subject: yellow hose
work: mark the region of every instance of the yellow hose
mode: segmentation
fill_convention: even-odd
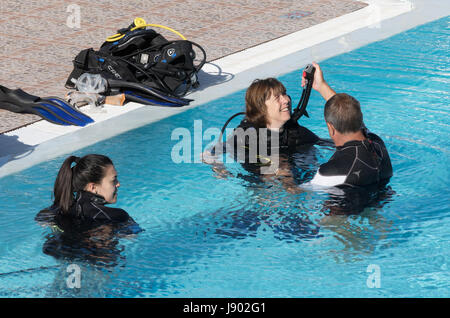
[[[155,24],[147,24],[145,20],[141,18],[136,18],[135,17],[134,22],[135,27],[134,27],[129,31],[133,31],[141,28],[150,27],[156,27],[165,29],[174,33],[180,37],[184,40],[186,40],[186,38],[180,33],[173,29],[166,26]],[[109,42],[113,42],[119,40],[125,36],[125,34],[117,33],[117,34],[107,37],[106,41]]]

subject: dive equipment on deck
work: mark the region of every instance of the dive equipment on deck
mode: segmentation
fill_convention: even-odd
[[[197,88],[199,84],[197,75],[206,61],[206,54],[203,48],[199,45],[186,39],[182,34],[170,28],[154,24],[147,24],[142,18],[136,18],[128,28],[118,30],[117,34],[107,38],[98,51],[91,48],[83,50],[74,58],[74,68],[66,83],[66,88],[74,88],[77,80],[83,73],[99,74],[108,81],[110,88],[114,88],[113,92],[109,91],[105,94],[122,93],[130,90],[130,85],[134,85],[132,89],[135,95],[141,93],[155,96],[155,105],[162,105],[157,102],[161,99],[163,103],[172,103],[181,106],[189,104],[190,100],[180,98],[188,93],[191,88]],[[152,29],[145,29],[150,26],[162,28],[177,34],[182,40],[169,41]],[[203,56],[197,57],[194,48],[200,51]],[[117,86],[117,83],[123,83],[122,87]],[[139,89],[135,85],[142,85]],[[110,81],[116,81],[113,85]]]

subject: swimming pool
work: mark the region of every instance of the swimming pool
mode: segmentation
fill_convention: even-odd
[[[319,192],[287,193],[278,182],[260,184],[241,178],[218,179],[206,164],[172,163],[171,151],[176,142],[170,138],[175,128],[186,128],[193,133],[194,120],[202,119],[203,128],[220,127],[230,115],[242,110],[244,90],[180,114],[101,142],[76,152],[76,154],[101,153],[109,155],[115,163],[121,184],[118,205],[127,210],[144,230],[136,236],[117,239],[112,246],[112,258],[99,267],[82,260],[63,260],[44,254],[42,249],[53,239],[50,229],[41,227],[33,220],[37,212],[51,203],[51,191],[56,174],[66,155],[0,179],[0,199],[2,210],[0,217],[0,296],[5,297],[448,297],[450,284],[448,263],[450,235],[449,171],[450,161],[449,90],[449,16],[387,39],[321,62],[327,80],[336,91],[349,93],[361,101],[366,125],[384,139],[390,153],[394,171],[389,196],[374,203],[360,215],[327,217],[322,210],[329,195]],[[323,100],[313,91],[308,108],[311,119],[302,118],[300,122],[322,137],[328,137],[323,120]],[[307,179],[333,152],[328,148],[318,148],[317,161],[306,167],[296,160],[298,174]],[[279,77],[295,101],[301,96],[299,71]],[[81,267],[81,288],[69,288],[67,266],[74,263]],[[234,174],[244,173],[238,165],[229,164],[229,168]],[[373,284],[371,278],[378,273],[379,285]]]

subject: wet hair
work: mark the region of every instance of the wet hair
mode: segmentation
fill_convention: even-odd
[[[266,79],[258,79],[254,80],[246,92],[245,100],[246,106],[246,116],[249,122],[250,122],[258,128],[266,128],[269,123],[267,116],[267,107],[265,103],[271,96],[272,94],[277,95],[286,95],[286,89],[281,82],[274,78],[268,78]]]
[[[362,128],[363,124],[363,115],[361,111],[360,103],[353,97],[344,93],[340,93],[336,94],[327,101],[325,105],[324,112],[325,121],[332,124],[337,131],[344,134],[347,133],[358,132]]]
[[[89,154],[81,158],[74,156],[68,157],[63,163],[56,178],[54,186],[54,204],[60,207],[60,208],[64,214],[68,211],[74,200],[74,193],[78,192],[84,189],[88,183],[100,184],[105,175],[107,166],[113,165],[112,160],[103,155],[95,154]],[[75,163],[73,167],[71,165]]]

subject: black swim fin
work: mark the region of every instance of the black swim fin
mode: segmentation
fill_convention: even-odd
[[[180,106],[184,106],[189,105],[190,102],[193,101],[192,99],[180,98],[168,95],[156,89],[143,84],[121,80],[107,79],[109,89],[118,89],[125,93],[125,91],[131,92],[138,96],[145,96],[149,97],[153,96],[156,100],[160,100],[166,103],[174,104],[172,105],[164,105],[167,106],[173,106],[177,105]]]
[[[155,96],[151,96],[137,92],[126,90],[124,93],[126,100],[143,104],[148,105],[162,106],[177,107],[181,107],[185,105],[183,105],[162,100],[159,98]]]
[[[56,97],[50,97],[42,98],[27,93],[20,89],[12,90],[0,85],[0,109],[4,109],[16,113],[22,113],[35,114],[48,121],[55,124],[69,126],[67,125],[84,126],[95,121],[93,119],[75,109],[63,100]]]

